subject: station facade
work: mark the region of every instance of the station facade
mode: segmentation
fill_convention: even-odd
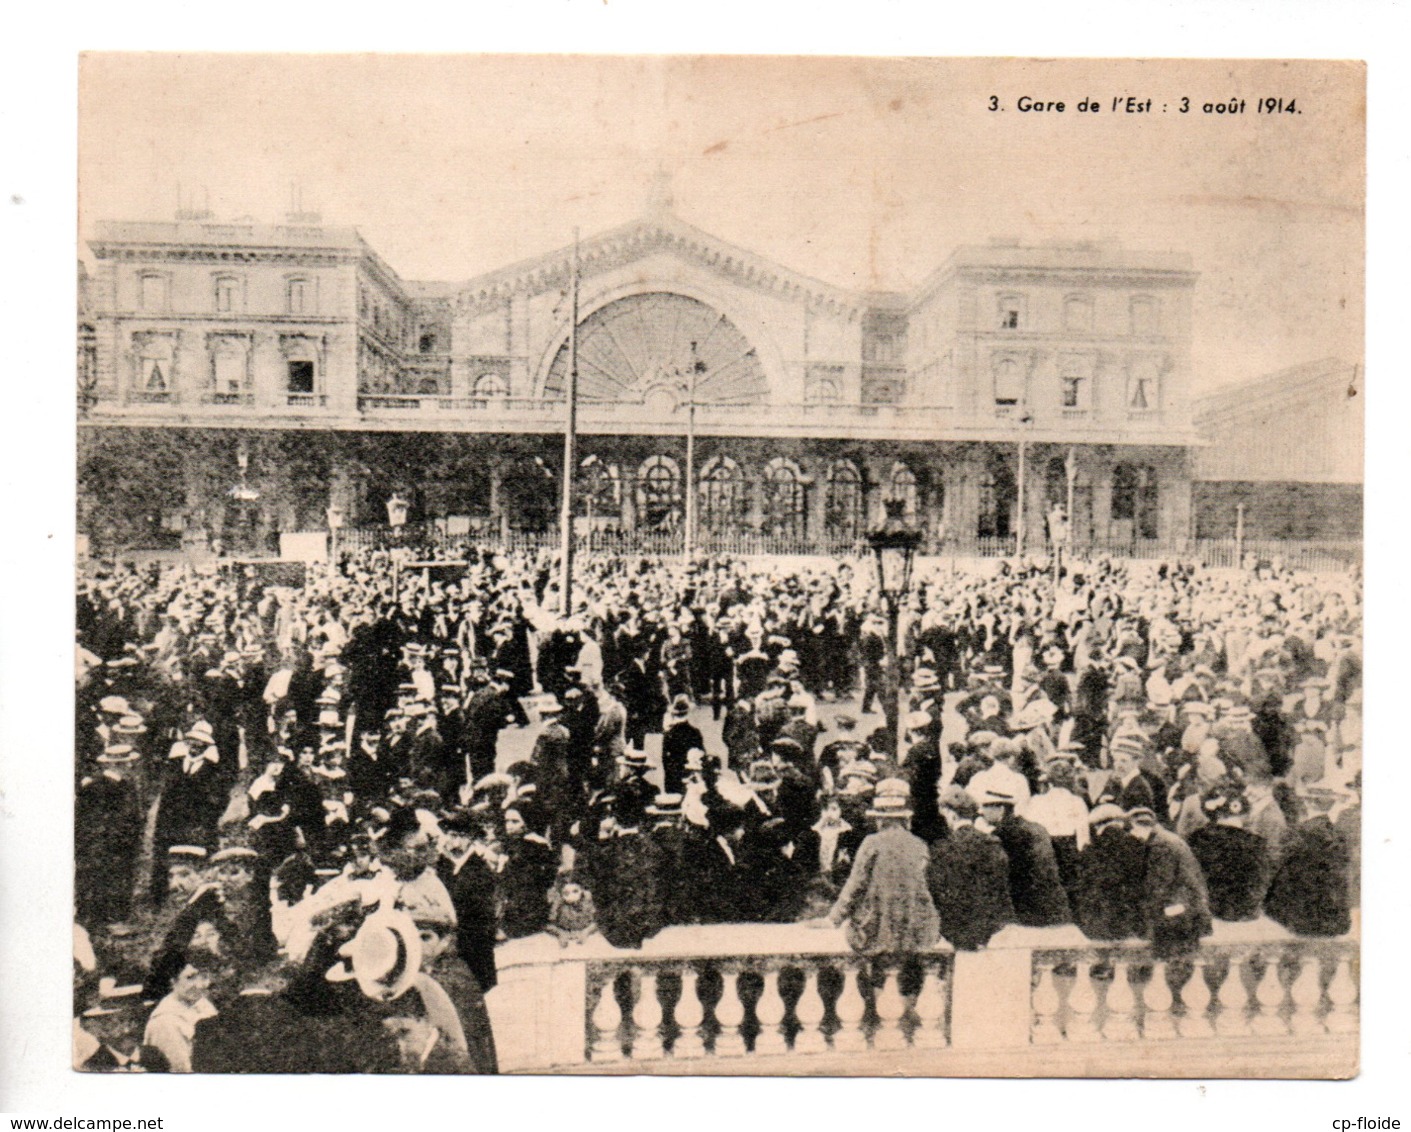
[[[79,523],[96,548],[162,544],[272,551],[281,532],[324,530],[332,507],[348,529],[386,525],[388,499],[406,500],[410,520],[453,535],[549,535],[558,519],[575,261],[579,281],[577,526],[608,538],[678,538],[693,489],[700,546],[845,549],[882,516],[885,499],[901,499],[932,547],[1005,543],[1023,527],[1038,546],[1052,504],[1071,505],[1074,541],[1118,549],[1190,538],[1198,435],[1192,423],[1191,300],[1196,278],[1188,257],[1095,244],[1026,246],[1006,241],[956,248],[915,293],[856,291],[807,277],[714,238],[660,207],[633,223],[475,279],[447,282],[404,281],[357,233],[296,214],[280,225],[233,224],[190,213],[173,222],[102,223],[90,243],[94,269],[82,273],[79,345]]]

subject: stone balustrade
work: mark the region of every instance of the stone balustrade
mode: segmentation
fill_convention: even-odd
[[[873,964],[829,952],[806,954],[596,962],[588,965],[585,1058],[595,1064],[712,1058],[944,1048],[949,1043],[949,959],[945,954],[930,955],[901,964]]]
[[[599,937],[563,948],[547,934],[509,942],[498,950],[501,985],[488,996],[503,1071],[731,1073],[771,1072],[1061,1075],[1104,1071],[1165,1075],[1215,1073],[1233,1057],[1298,1068],[1305,1074],[1355,1072],[1359,977],[1356,939],[1300,940],[1266,919],[1244,924],[1219,923],[1197,953],[1183,961],[1159,961],[1140,940],[1095,944],[1073,928],[1006,928],[982,951],[953,953],[946,944],[904,962],[876,962],[854,956],[840,931],[793,925],[724,925],[667,929],[632,952],[613,948]]]
[[[1357,945],[1345,942],[1282,941],[1270,944],[1250,943],[1207,946],[1186,960],[1156,960],[1144,946],[1034,951],[1031,1040],[1036,1044],[1256,1037],[1312,1037],[1356,1033],[1358,1020]]]

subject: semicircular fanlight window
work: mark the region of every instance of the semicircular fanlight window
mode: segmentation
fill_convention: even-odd
[[[669,387],[684,401],[694,375],[696,402],[731,403],[758,403],[767,400],[767,385],[755,348],[724,315],[698,300],[671,293],[649,293],[620,299],[592,313],[580,324],[578,353],[579,397],[586,401],[640,401],[652,388]],[[566,385],[569,346],[566,340],[559,350],[546,378],[543,396],[562,399]]]

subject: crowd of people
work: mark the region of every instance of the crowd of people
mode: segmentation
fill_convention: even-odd
[[[846,561],[797,568],[760,560],[585,557],[566,617],[551,556],[468,550],[454,559],[413,565],[407,552],[357,552],[293,585],[264,583],[254,567],[106,566],[83,573],[77,600],[75,1064],[94,1071],[495,1073],[497,1058],[484,996],[496,985],[496,947],[544,932],[568,949],[593,936],[627,949],[676,924],[753,922],[839,924],[862,956],[908,955],[934,947],[983,948],[1004,926],[1076,924],[1092,940],[1146,939],[1159,957],[1188,955],[1218,920],[1272,919],[1298,935],[1346,934],[1357,906],[1361,594],[1357,577],[1205,569],[1178,563],[1004,564],[989,573],[925,572],[901,608],[895,650],[868,564]]]

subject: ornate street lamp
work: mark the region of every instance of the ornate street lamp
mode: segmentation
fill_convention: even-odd
[[[885,500],[886,518],[881,527],[869,532],[866,540],[876,556],[878,587],[886,608],[888,627],[888,652],[887,663],[888,685],[883,703],[885,717],[892,736],[894,757],[899,759],[901,742],[899,701],[900,689],[898,646],[898,622],[900,602],[909,593],[914,557],[922,539],[922,533],[907,522],[905,515],[905,501],[900,499]]]

